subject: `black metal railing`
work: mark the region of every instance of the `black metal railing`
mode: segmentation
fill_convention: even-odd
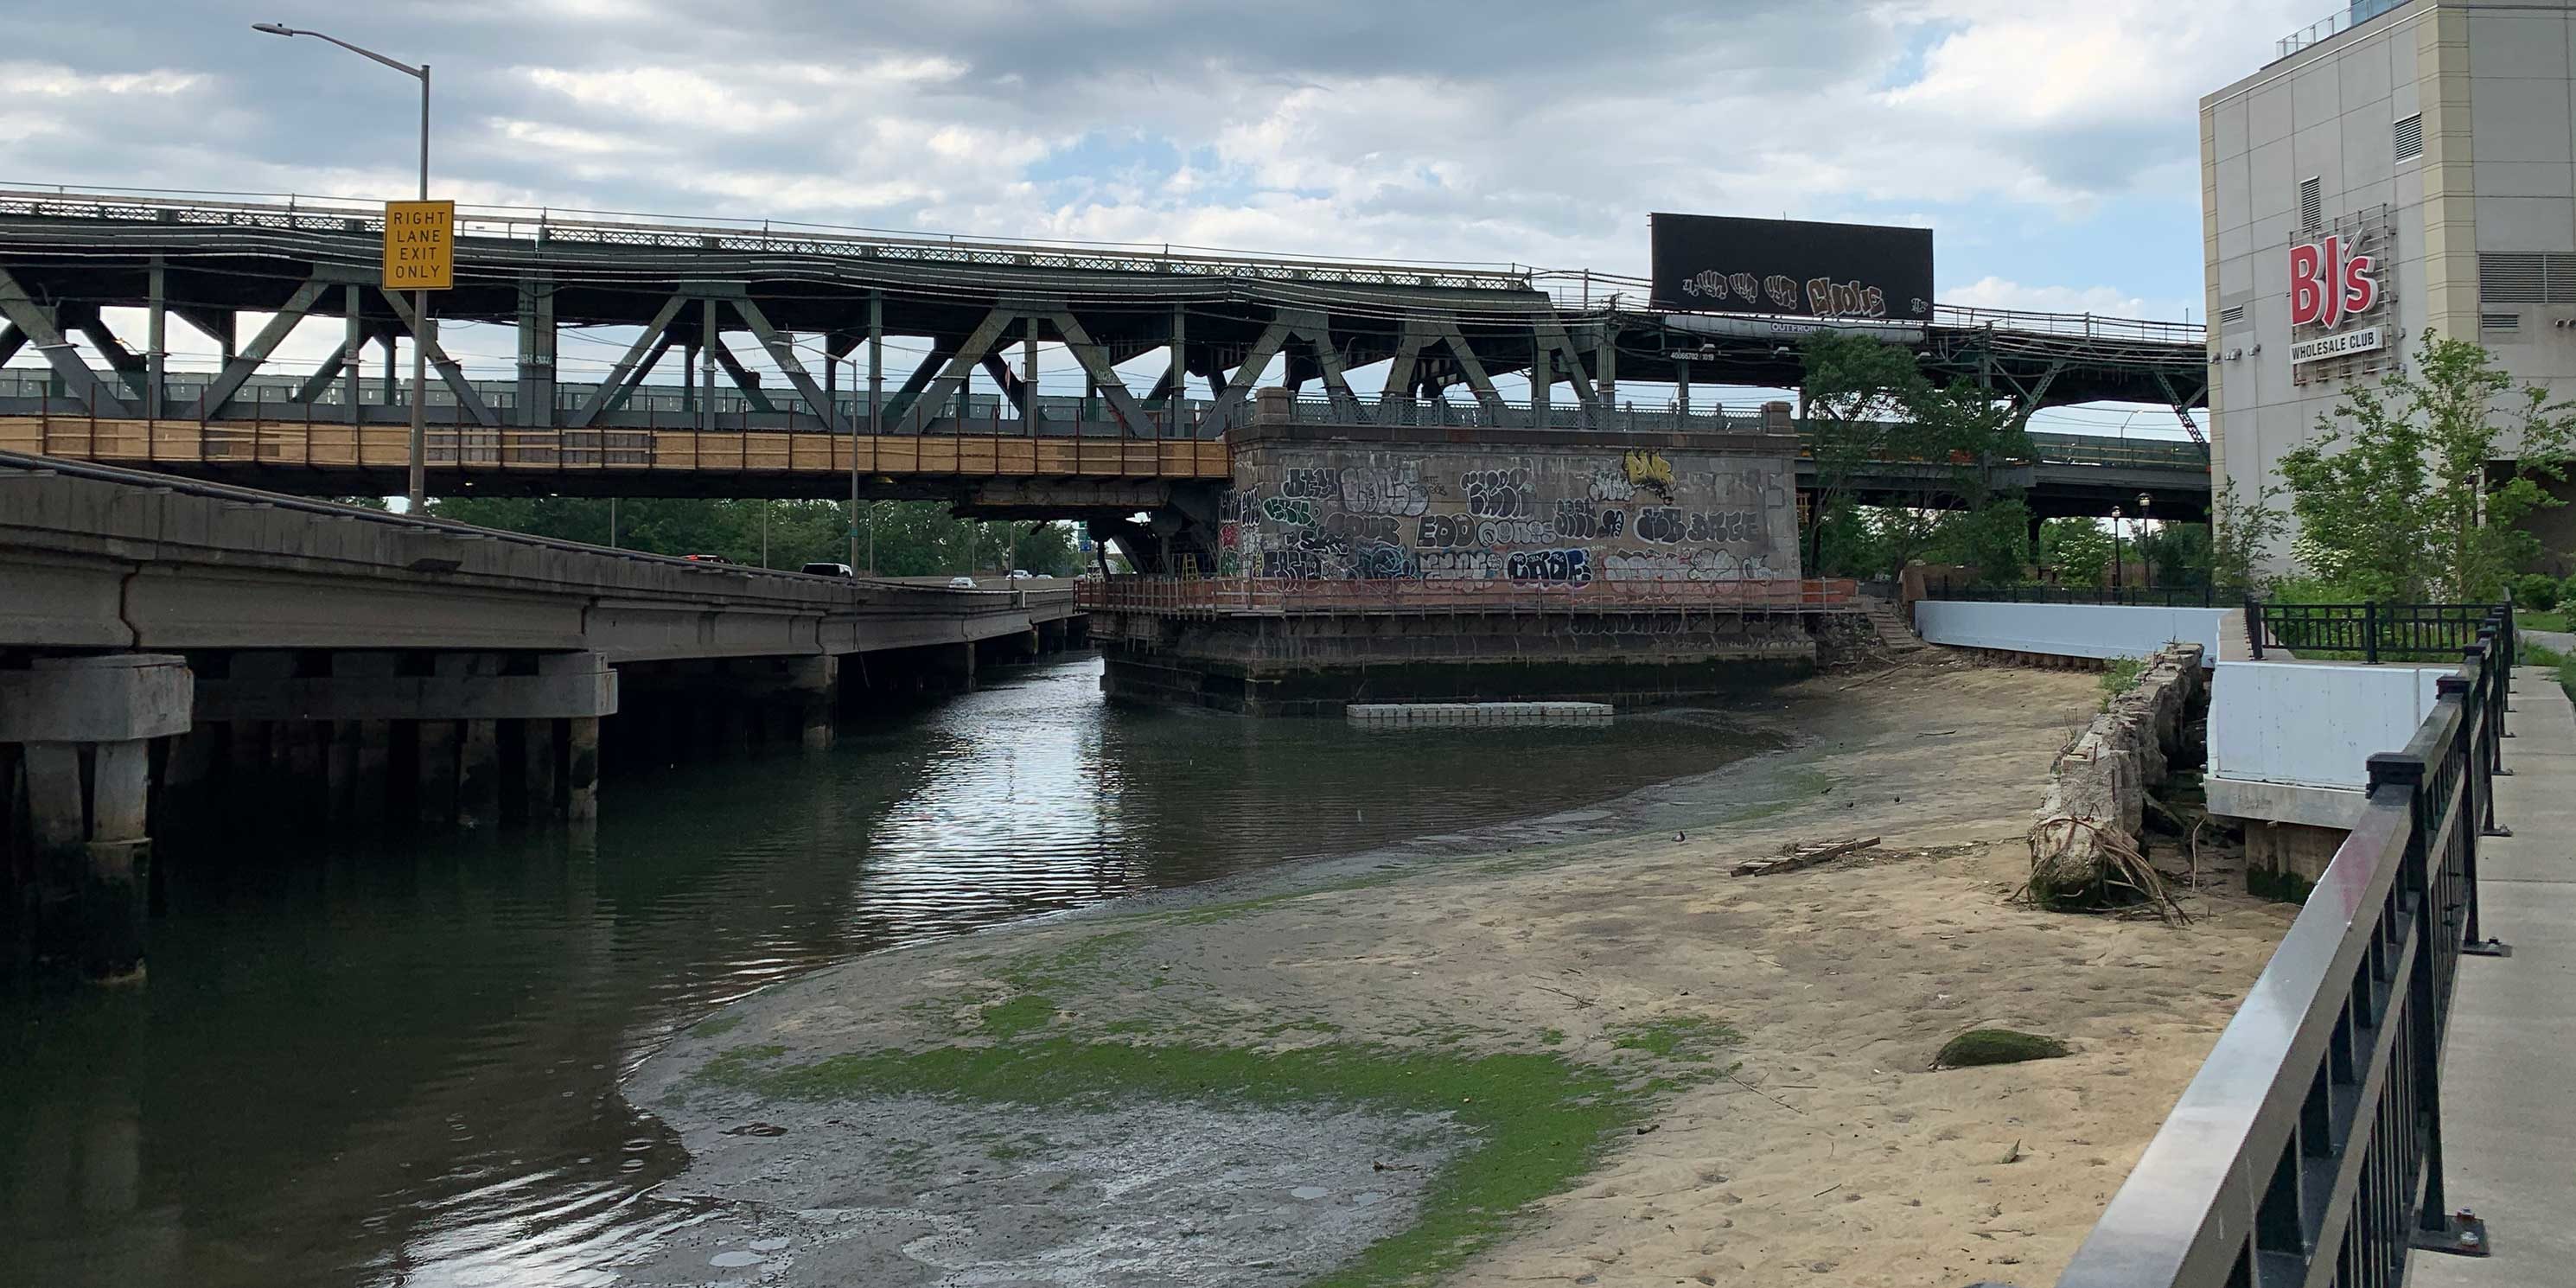
[[[2497,606],[2484,604],[2296,604],[2257,601],[2246,599],[2246,620],[2253,659],[2264,660],[2267,650],[2286,651],[2307,656],[2378,663],[2385,661],[2440,661],[2458,658],[2496,618]],[[2503,642],[2510,654],[2515,643],[2508,613]]]
[[[2075,587],[2056,585],[1979,585],[1959,583],[1947,575],[1926,588],[1926,598],[1956,601],[2063,604],[2088,604],[2175,607],[2215,607],[2234,604],[2243,597],[2243,591],[2201,583],[2163,586]]]
[[[2442,1056],[2459,957],[2506,952],[2480,934],[2476,862],[2482,837],[2501,834],[2492,812],[2515,633],[2509,608],[2487,609],[2456,673],[2439,677],[2437,703],[2402,750],[2371,756],[2365,809],[2211,1054],[2057,1284],[2058,1288],[2267,1288],[2277,1285],[2352,1287],[2402,1284],[2409,1250],[2484,1251],[2483,1226],[2448,1211],[2442,1141]]]

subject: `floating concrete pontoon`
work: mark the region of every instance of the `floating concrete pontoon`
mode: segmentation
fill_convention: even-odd
[[[1605,702],[1513,702],[1378,704],[1351,704],[1344,707],[1347,721],[1372,727],[1487,726],[1549,724],[1608,724],[1613,718],[1613,707]]]

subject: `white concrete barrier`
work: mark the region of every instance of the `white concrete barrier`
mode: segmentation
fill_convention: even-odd
[[[2212,813],[2326,827],[2351,827],[2360,815],[2370,755],[2403,749],[2436,701],[2438,678],[2458,671],[2456,666],[2375,666],[2310,663],[2227,661],[2218,664],[2213,682],[2206,787]]]
[[[2239,608],[2017,603],[1926,600],[1915,603],[1916,629],[1929,642],[1951,646],[2100,659],[2144,657],[2171,642],[2202,643],[2206,660],[2218,657],[2222,621]]]

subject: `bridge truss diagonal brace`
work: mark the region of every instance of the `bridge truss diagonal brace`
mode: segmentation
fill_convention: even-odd
[[[329,284],[319,279],[304,281],[250,343],[238,352],[203,393],[192,411],[192,418],[202,422],[224,411],[240,388],[311,309]]]
[[[463,407],[480,427],[499,427],[498,417],[475,390],[459,366],[426,330],[412,310],[409,300],[400,292],[380,289],[379,294],[389,303],[400,325],[407,330]]]
[[[1128,436],[1142,436],[1153,424],[1143,408],[1116,373],[1107,353],[1068,310],[1045,315],[1085,374],[1086,378],[1104,399]]]
[[[1574,392],[1579,407],[1585,409],[1587,416],[1596,399],[1594,386],[1579,349],[1560,321],[1551,316],[1542,319],[1535,329],[1532,365],[1534,369],[1549,365],[1557,356],[1563,359],[1562,377]],[[1547,374],[1550,384],[1561,374],[1551,369]]]
[[[81,398],[92,413],[123,418],[131,414],[115,391],[93,371],[41,307],[5,269],[0,269],[0,313],[35,346],[56,374]]]
[[[666,299],[626,353],[619,358],[595,390],[569,417],[567,428],[584,429],[603,411],[623,405],[632,388],[670,346],[669,328],[685,302],[685,297],[675,294]]]
[[[128,393],[138,399],[145,397],[148,385],[147,364],[143,358],[130,350],[106,323],[97,307],[83,308],[74,328],[88,338],[120,378]]]
[[[1254,385],[1287,340],[1289,329],[1285,321],[1274,319],[1256,338],[1208,411],[1199,421],[1195,437],[1202,439],[1217,438],[1232,427],[1248,402]]]
[[[0,363],[4,363],[14,356],[28,341],[27,333],[20,329],[12,322],[0,321]]]
[[[752,411],[772,414],[776,409],[765,391],[740,359],[723,340],[721,330],[711,326],[707,333],[710,338],[705,347],[707,352],[725,372]],[[716,301],[710,300],[705,303],[711,312],[715,307]]]
[[[2205,377],[2190,397],[2179,391],[2163,370],[2157,370],[2154,374],[2159,386],[2165,394],[2169,404],[2188,435],[2206,457],[2211,451],[2211,445],[2199,425],[2190,415],[2190,407],[2195,399],[2206,394],[2207,382]]]
[[[918,401],[922,393],[954,354],[955,350],[933,337],[929,348],[903,381],[887,394],[880,405],[878,416],[880,425],[893,424],[899,427],[907,421],[907,413]]]
[[[1353,424],[1366,425],[1374,423],[1347,381],[1347,363],[1331,337],[1328,317],[1320,312],[1302,311],[1281,316],[1289,327],[1290,338],[1306,343],[1313,350],[1321,379],[1338,415]]]
[[[746,296],[732,300],[735,310],[766,350],[774,364],[811,410],[823,421],[832,434],[847,434],[849,430],[832,399],[828,397],[797,356],[791,342],[770,323],[756,302]]]
[[[1424,349],[1428,347],[1433,338],[1416,320],[1406,319],[1403,324],[1379,400],[1382,413],[1394,407],[1400,399],[1408,401],[1414,396],[1415,373]]]
[[[1438,336],[1446,342],[1474,394],[1484,406],[1492,424],[1504,424],[1504,403],[1483,365],[1455,320],[1443,319],[1433,324]]]
[[[971,373],[1020,315],[1008,307],[998,307],[991,310],[950,356],[921,396],[905,411],[901,433],[922,434]]]

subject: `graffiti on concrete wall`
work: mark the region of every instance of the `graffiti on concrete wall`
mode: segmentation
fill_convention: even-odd
[[[1554,447],[1499,452],[1469,444],[1397,449],[1350,445],[1263,444],[1237,449],[1234,486],[1220,504],[1221,569],[1264,576],[1332,580],[1492,580],[1571,586],[1606,580],[1722,581],[1796,576],[1794,481],[1786,458],[1646,449]]]

